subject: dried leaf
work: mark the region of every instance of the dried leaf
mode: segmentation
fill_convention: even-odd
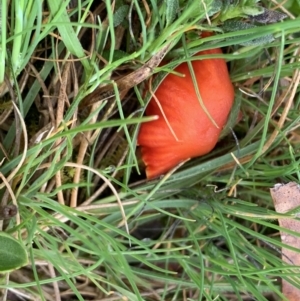
[[[270,190],[276,211],[280,213],[286,213],[299,207],[300,207],[300,187],[296,182],[291,182],[285,185],[281,184],[277,184]],[[300,300],[300,290],[292,285],[288,282],[282,279],[282,291],[286,298],[291,301],[296,301]],[[290,264],[292,262],[296,266],[300,266],[300,258],[299,253],[285,248],[282,251],[282,260]],[[283,243],[290,246],[295,248],[300,249],[300,237],[292,235],[281,230],[281,239]],[[296,220],[292,218],[282,218],[278,220],[281,227],[291,230],[295,232],[299,232],[300,226],[300,221]]]
[[[286,18],[287,16],[287,15],[281,12],[277,11],[275,11],[264,8],[264,12],[262,14],[256,15],[251,17],[251,19],[259,23],[266,24],[276,23]]]

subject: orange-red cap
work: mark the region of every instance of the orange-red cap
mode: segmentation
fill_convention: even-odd
[[[218,126],[217,128],[204,111],[197,97],[191,75],[187,63],[183,63],[174,70],[185,75],[185,77],[180,77],[173,74],[167,75],[154,94],[157,98],[169,124],[169,127],[158,105],[154,98],[151,99],[146,110],[146,115],[159,115],[158,120],[153,121],[141,124],[141,126],[138,137],[138,143],[141,148],[142,158],[146,166],[146,170],[147,178],[154,178],[167,172],[181,162],[189,158],[200,156],[206,154],[212,150],[216,144],[222,129],[225,124],[234,100],[234,89],[229,76],[225,60],[217,58],[193,61],[192,64],[195,75],[202,100],[210,115]],[[207,54],[217,54],[222,53],[221,49],[212,49],[200,52],[196,54],[197,56]]]

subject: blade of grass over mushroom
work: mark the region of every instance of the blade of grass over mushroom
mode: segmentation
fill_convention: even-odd
[[[193,83],[197,97],[201,106],[203,110],[211,121],[216,127],[216,128],[220,128],[219,127],[216,122],[211,115],[207,109],[204,103],[200,93],[197,81],[194,70],[193,69],[192,63],[188,60],[187,62],[189,70]],[[185,38],[182,38],[182,41],[185,52],[185,54],[188,58],[188,55],[186,45]]]

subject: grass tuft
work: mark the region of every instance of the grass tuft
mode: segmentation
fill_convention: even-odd
[[[18,238],[28,253],[29,264],[9,272],[0,281],[3,300],[128,300],[132,301],[173,300],[287,300],[281,290],[281,278],[300,288],[297,267],[282,261],[281,248],[294,249],[281,241],[278,219],[296,215],[276,213],[269,190],[275,183],[299,182],[299,104],[299,4],[279,4],[275,1],[222,1],[202,0],[130,1],[50,1],[14,0],[1,4],[0,93],[0,136],[1,207],[14,202],[18,207],[17,217],[1,221],[1,230]],[[166,176],[147,182],[136,143],[139,124],[154,119],[142,116],[152,93],[145,93],[151,75],[157,74],[152,83],[152,90],[180,63],[198,59],[192,54],[213,47],[223,47],[224,53],[218,57],[226,58],[236,93],[235,116],[240,110],[242,117],[237,124],[233,117],[230,124],[239,143],[227,128],[215,149],[208,155],[190,160]],[[256,22],[254,17],[262,13],[262,7],[283,13],[288,17],[269,24]],[[201,30],[215,31],[215,35],[199,40]],[[159,65],[165,55],[166,65]],[[283,230],[297,237],[299,233]]]

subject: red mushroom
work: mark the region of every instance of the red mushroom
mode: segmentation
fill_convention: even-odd
[[[213,58],[193,61],[192,65],[200,94],[204,105],[211,117],[204,111],[196,94],[195,89],[187,63],[181,63],[174,71],[184,74],[184,77],[180,77],[173,74],[168,74],[154,93],[156,98],[151,99],[146,109],[146,115],[157,115],[159,119],[142,124],[138,136],[138,144],[141,148],[142,158],[146,166],[146,173],[148,179],[154,178],[167,172],[181,162],[187,159],[207,154],[215,147],[223,127],[226,122],[234,100],[234,89],[229,76],[225,60],[220,58]],[[202,51],[196,54],[197,56],[208,54],[218,54],[222,53],[220,48]]]

